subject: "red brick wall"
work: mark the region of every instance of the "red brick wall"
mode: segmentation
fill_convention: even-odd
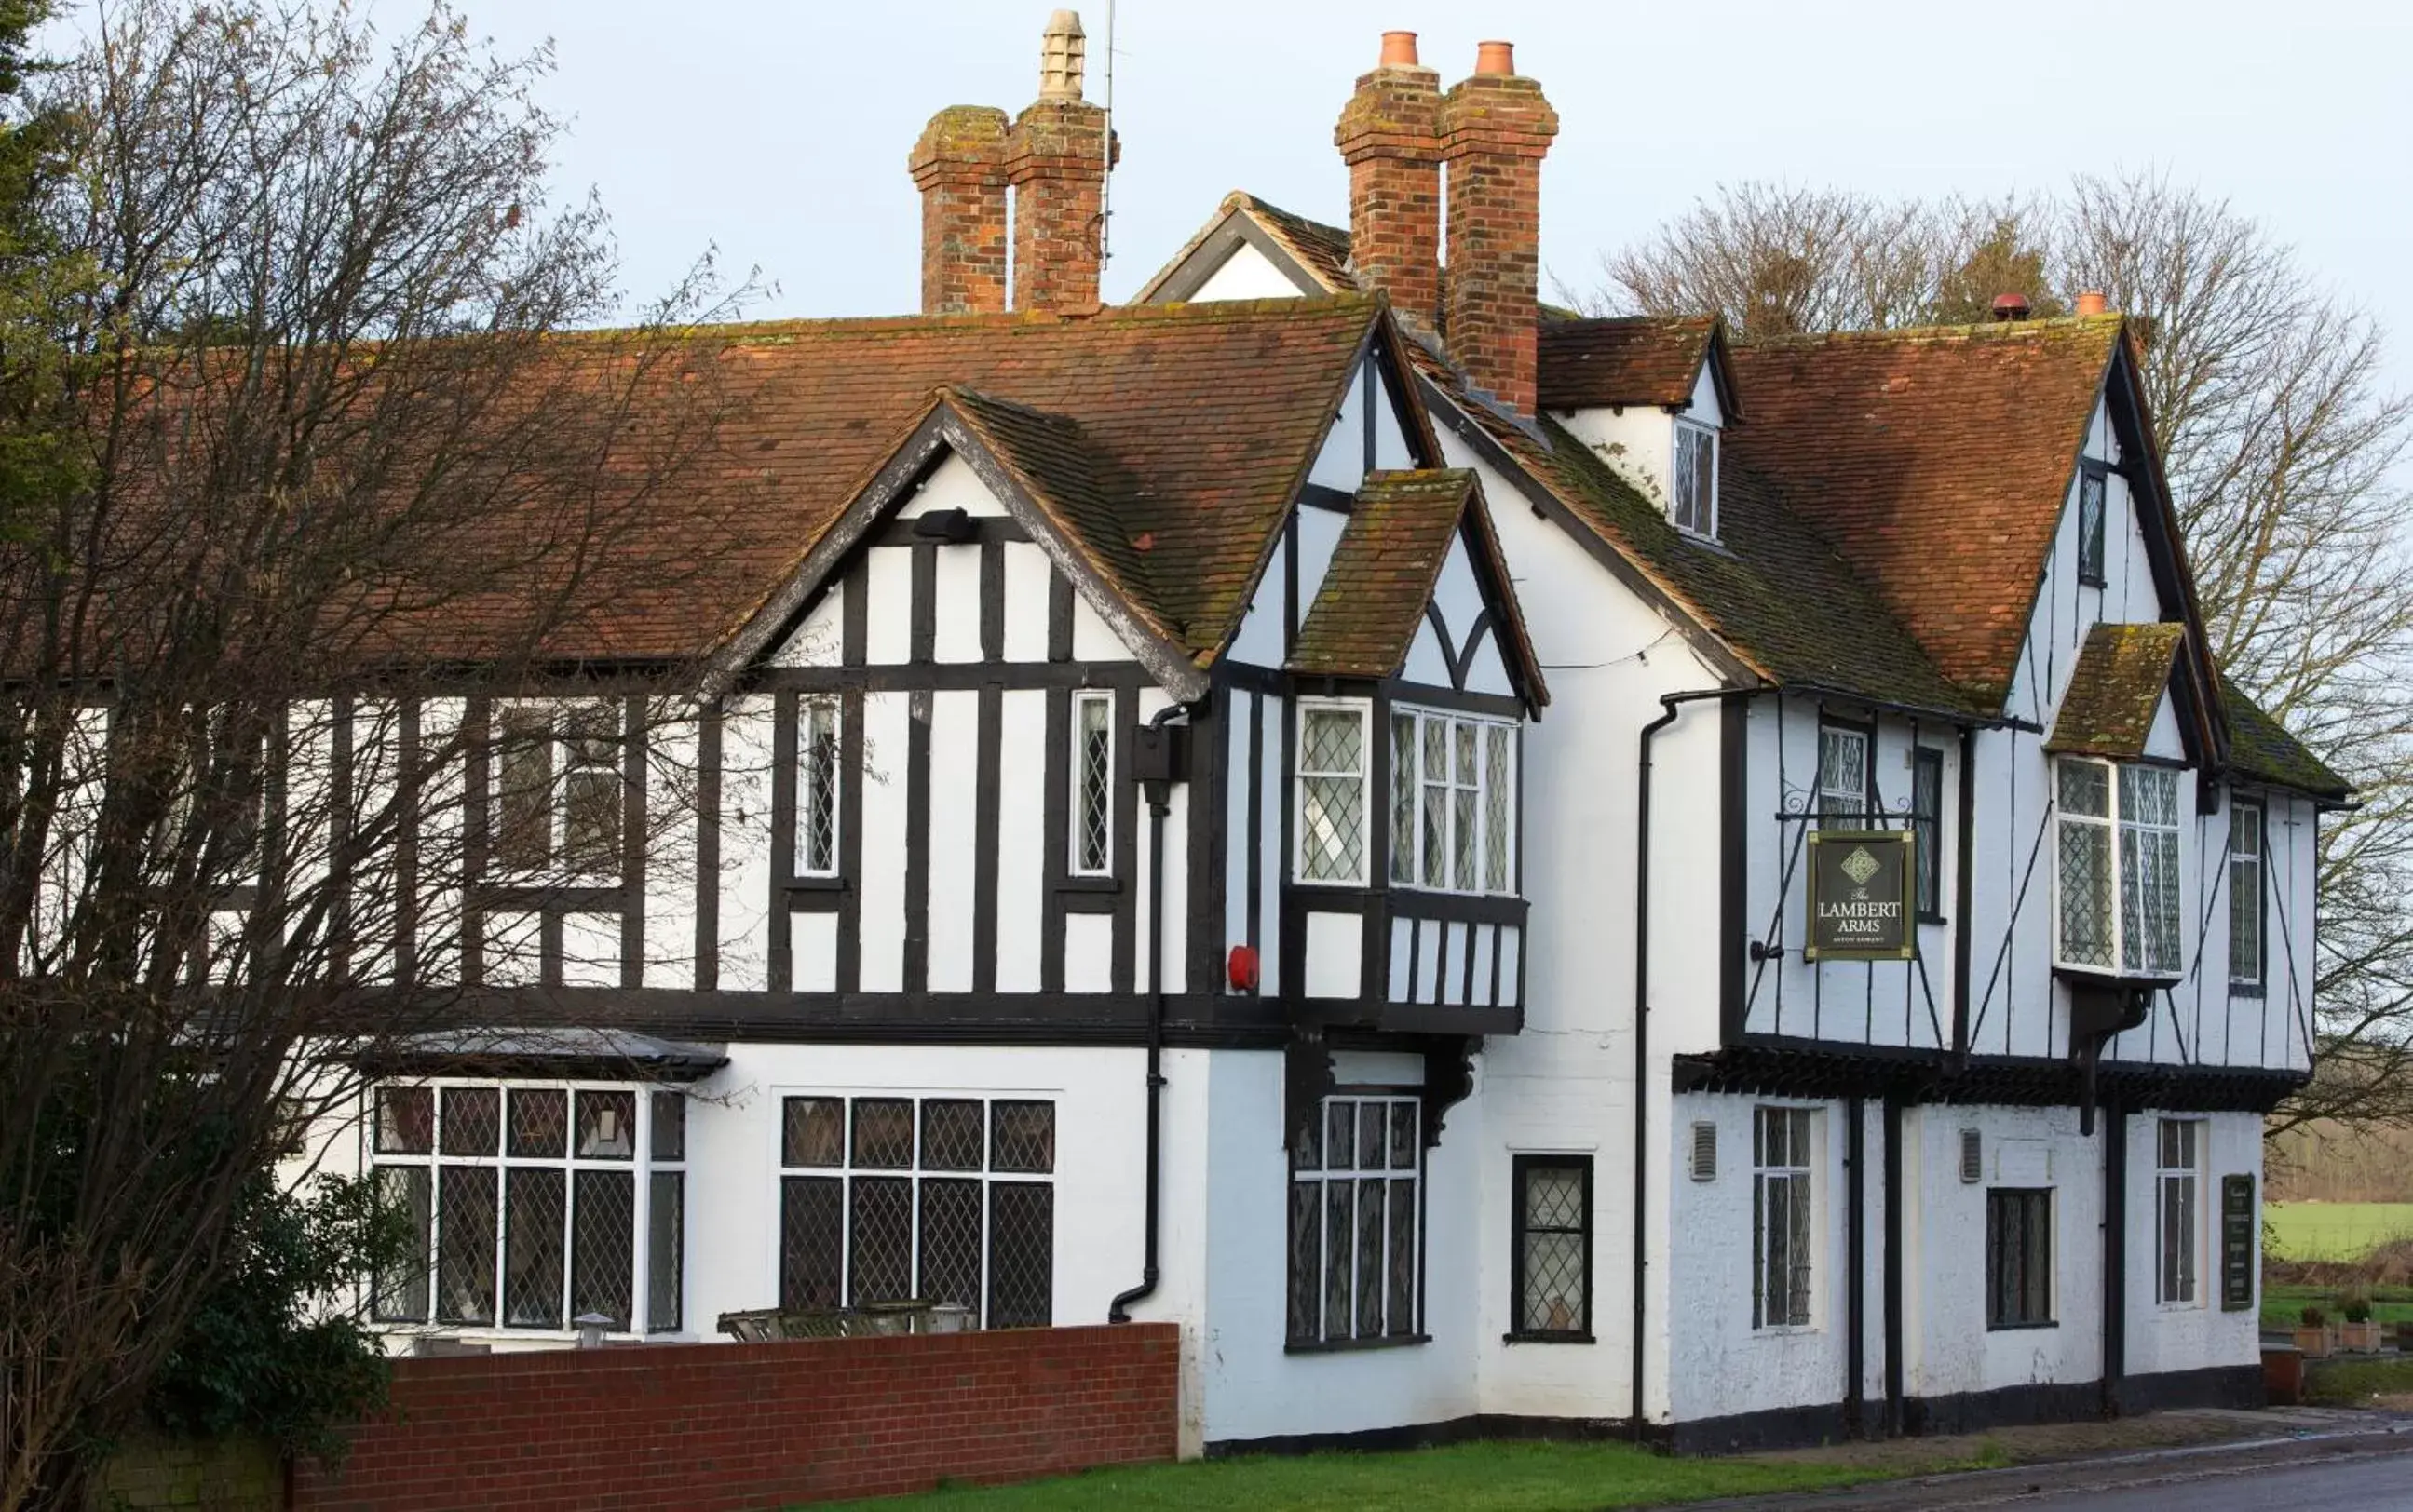
[[[1169,1460],[1177,1453],[1178,1329],[1172,1324],[1133,1325],[774,1343],[669,1345],[397,1360],[390,1416],[351,1432],[351,1454],[333,1476],[307,1464],[297,1474],[294,1508],[450,1509],[462,1507],[748,1509],[928,1489],[940,1479],[1008,1482],[1112,1463]]]

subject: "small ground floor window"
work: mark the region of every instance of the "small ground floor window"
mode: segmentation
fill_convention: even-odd
[[[613,1331],[667,1332],[682,1328],[685,1171],[685,1098],[675,1092],[636,1086],[449,1082],[378,1085],[372,1092],[371,1164],[389,1200],[402,1212],[413,1241],[407,1256],[372,1280],[371,1313],[379,1321],[566,1331],[582,1316],[604,1316]]]
[[[1295,1137],[1289,1196],[1287,1339],[1295,1346],[1418,1338],[1422,1245],[1421,1102],[1416,1095],[1367,1094],[1331,1096]]]
[[[1516,1218],[1512,1307],[1512,1337],[1527,1341],[1586,1342],[1591,1341],[1591,1161],[1588,1156],[1521,1154],[1514,1157],[1512,1169]]]
[[[809,1311],[909,1300],[968,1306],[986,1328],[1044,1326],[1052,1322],[1053,1279],[1055,1104],[1041,1099],[833,1095],[789,1096],[783,1100],[779,1294],[783,1310]]]
[[[2046,1326],[2052,1323],[2052,1190],[1994,1188],[1988,1191],[1987,1253],[1988,1328],[1996,1329]]]

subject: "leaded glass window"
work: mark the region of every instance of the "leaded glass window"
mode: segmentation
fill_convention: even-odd
[[[1670,518],[1680,528],[1695,534],[1713,537],[1716,534],[1716,432],[1707,427],[1680,419],[1675,422],[1670,508]]]
[[[1789,1107],[1764,1107],[1754,1109],[1753,1328],[1806,1327],[1813,1322],[1814,1168],[1813,1165],[1813,1108]]]
[[[1050,1100],[842,1095],[795,1095],[783,1099],[780,1192],[780,1306],[807,1312],[906,1300],[965,1306],[987,1328],[1045,1326],[1053,1314],[1053,1187],[1056,1108]]]
[[[2183,968],[2178,772],[2166,768],[2062,757],[2055,766],[2057,848],[2057,958],[2062,964],[2094,970],[2150,976],[2176,976]]]
[[[1922,746],[1914,752],[1912,811],[1917,877],[1917,910],[1921,919],[1935,919],[1941,917],[1942,849],[1943,754]]]
[[[1324,1098],[1315,1129],[1301,1135],[1292,1150],[1289,1200],[1287,1336],[1294,1346],[1380,1339],[1410,1340],[1418,1337],[1421,1238],[1421,1102],[1414,1096],[1348,1094]]]
[[[1366,881],[1366,713],[1361,706],[1303,703],[1298,707],[1297,801],[1298,880],[1309,882],[1353,884]]]
[[[582,876],[612,876],[620,873],[626,785],[622,768],[623,741],[620,710],[612,703],[517,704],[499,710],[493,771],[493,855],[505,870],[526,873],[558,869]]]
[[[2237,800],[2231,806],[2228,845],[2228,973],[2231,989],[2256,992],[2262,991],[2265,976],[2266,947],[2264,942],[2266,855],[2265,808],[2258,802]]]
[[[372,1279],[372,1314],[377,1320],[482,1328],[567,1331],[579,1315],[599,1314],[617,1332],[673,1332],[682,1326],[685,1149],[684,1097],[676,1092],[610,1086],[445,1082],[375,1087],[372,1158],[381,1186],[396,1203],[414,1240],[411,1255]]]
[[[1517,1222],[1512,1329],[1517,1337],[1537,1340],[1589,1340],[1591,1333],[1591,1161],[1584,1156],[1517,1155],[1513,1166]]]
[[[801,707],[798,721],[796,831],[793,867],[798,875],[836,875],[838,868],[839,756],[839,707],[829,700],[816,700]]]
[[[1401,708],[1392,713],[1391,829],[1393,852],[1389,873],[1394,882],[1429,890],[1466,893],[1506,893],[1514,890],[1516,828],[1515,727],[1503,722]]]
[[[1821,825],[1855,826],[1863,823],[1873,811],[1871,797],[1872,741],[1868,730],[1850,727],[1822,725],[1819,729],[1817,811]]]
[[[2078,571],[2080,583],[2100,588],[2106,581],[2106,537],[2108,474],[2089,467],[2080,478],[2078,515]]]
[[[1072,872],[1079,875],[1104,875],[1111,873],[1113,861],[1113,694],[1102,692],[1082,692],[1073,696],[1073,767]]]

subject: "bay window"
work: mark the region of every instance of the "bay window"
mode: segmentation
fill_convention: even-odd
[[[1421,1336],[1418,1328],[1422,1243],[1422,1100],[1414,1094],[1345,1094],[1322,1099],[1319,1117],[1306,1121],[1295,1133],[1290,1161],[1287,1332],[1289,1346],[1310,1348],[1347,1342],[1412,1341]]]
[[[2149,976],[2176,976],[2182,971],[2179,859],[2179,774],[2171,769],[2065,756],[2056,761],[2058,894],[2056,960],[2060,965],[2092,971]]]
[[[374,1089],[370,1157],[378,1181],[414,1239],[409,1253],[372,1281],[372,1313],[377,1321],[565,1331],[581,1315],[600,1314],[618,1332],[675,1332],[682,1325],[685,1144],[684,1098],[679,1093],[634,1086],[448,1082],[440,1084],[382,1084]]]
[[[1515,891],[1515,727],[1505,722],[1400,707],[1390,714],[1391,793],[1391,850],[1389,877],[1394,884],[1437,891],[1502,894]]]

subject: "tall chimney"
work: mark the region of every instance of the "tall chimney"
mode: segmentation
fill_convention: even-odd
[[[1532,416],[1536,403],[1540,167],[1558,128],[1558,117],[1535,81],[1515,74],[1511,43],[1479,43],[1476,72],[1443,96],[1440,120],[1447,174],[1447,343],[1471,382],[1519,415]]]
[[[1093,307],[1098,302],[1101,262],[1103,192],[1109,163],[1106,112],[1081,97],[1087,42],[1077,13],[1060,9],[1052,13],[1044,36],[1040,96],[1015,119],[1006,143],[1005,172],[1014,191],[1014,307],[1020,309],[1065,310]]]
[[[1387,291],[1396,310],[1429,325],[1438,325],[1441,302],[1439,263],[1442,207],[1439,75],[1418,65],[1414,32],[1385,31],[1378,67],[1359,78],[1335,128],[1335,142],[1350,170],[1351,257],[1357,278],[1369,289]]]
[[[955,105],[934,114],[909,158],[909,169],[923,197],[922,311],[928,315],[1001,312],[1007,305],[1007,182],[1004,164],[1009,122],[1001,109]]]

